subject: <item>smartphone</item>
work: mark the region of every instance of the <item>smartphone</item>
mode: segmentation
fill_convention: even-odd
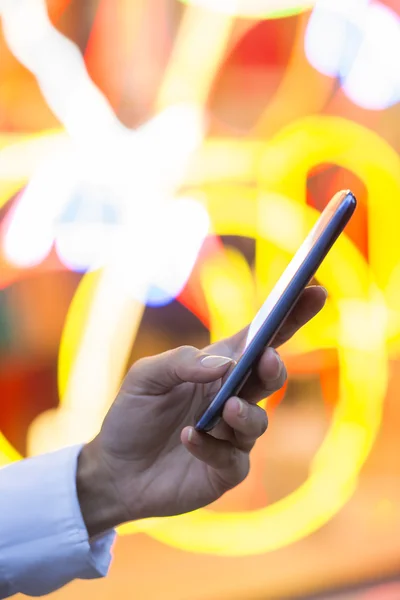
[[[349,221],[356,207],[356,199],[350,190],[338,192],[331,200],[320,216],[315,225],[299,249],[250,325],[244,352],[236,365],[232,370],[213,400],[195,425],[195,430],[206,432],[212,430],[216,425],[221,417],[224,405],[230,397],[238,395],[266,347],[270,346],[301,294],[315,274],[318,268],[336,240]]]

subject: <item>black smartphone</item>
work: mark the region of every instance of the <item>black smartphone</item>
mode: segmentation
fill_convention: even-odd
[[[224,405],[229,398],[238,394],[257,363],[265,348],[273,343],[275,337],[301,294],[315,274],[318,268],[334,243],[343,230],[350,219],[356,207],[356,199],[350,191],[340,191],[331,200],[320,216],[315,225],[297,252],[263,305],[250,326],[245,349],[240,359],[227,378],[213,400],[195,425],[195,430],[206,432],[214,428],[221,417]]]

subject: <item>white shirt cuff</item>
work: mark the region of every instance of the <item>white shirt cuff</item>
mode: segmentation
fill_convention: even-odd
[[[33,596],[46,594],[77,578],[86,579],[101,577],[107,574],[111,560],[111,547],[115,538],[113,530],[90,541],[82,516],[77,496],[76,483],[77,460],[82,446],[75,446],[52,453],[21,461],[0,469],[0,598],[20,592]]]

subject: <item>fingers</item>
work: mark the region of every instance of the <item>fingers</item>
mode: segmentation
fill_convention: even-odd
[[[268,418],[266,412],[259,406],[250,404],[241,398],[233,397],[229,399],[224,408],[223,415],[223,420],[233,429],[235,436],[235,446],[242,450],[249,452],[252,448],[259,437],[267,430],[268,424]]]
[[[315,316],[323,307],[326,301],[327,295],[325,288],[318,286],[310,286],[304,290],[275,339],[273,345],[274,347],[278,347],[287,341],[302,327]]]
[[[192,455],[219,473],[221,482],[224,481],[226,489],[234,486],[244,480],[248,473],[249,469],[249,457],[248,453],[242,451],[227,441],[214,438],[210,435],[198,432],[193,427],[186,427],[181,434],[181,440],[183,444]]]
[[[256,367],[244,386],[240,391],[240,396],[253,403],[259,402],[281,388],[285,384],[287,377],[287,373],[286,368],[278,353],[275,349],[269,347],[265,349],[264,353],[259,360]]]
[[[195,383],[210,383],[224,376],[234,362],[229,356],[211,355],[189,346],[184,346],[155,356],[139,360],[131,368],[122,385],[122,389],[137,394],[155,395],[168,392],[176,386],[186,382]]]
[[[290,339],[295,333],[318,313],[323,307],[326,301],[327,293],[325,289],[319,286],[311,286],[304,290],[288,317],[275,339],[273,346],[278,347]],[[216,343],[206,348],[206,351],[231,356],[238,360],[244,349],[248,331],[248,326],[242,330],[229,338]]]
[[[185,427],[181,434],[181,440],[183,444],[192,455],[220,473],[221,480],[229,482],[229,486],[235,485],[244,479],[248,473],[249,465],[248,455],[257,440],[267,429],[268,421],[265,411],[256,405],[252,405],[238,397],[231,397],[225,405],[223,413],[223,420],[231,429],[233,434],[230,441],[217,439],[211,435],[198,432],[192,427]]]
[[[259,401],[282,387],[286,380],[287,376],[285,367],[281,361],[281,369],[278,374],[274,362],[276,357],[280,360],[278,354],[271,348],[267,348],[260,359],[256,368],[240,391],[240,396],[254,403]],[[318,286],[311,286],[303,292],[274,341],[273,346],[277,347],[284,343],[321,310],[325,303],[327,294],[325,289]],[[247,328],[228,339],[209,347],[209,351],[225,353],[238,359],[243,350],[247,333]]]

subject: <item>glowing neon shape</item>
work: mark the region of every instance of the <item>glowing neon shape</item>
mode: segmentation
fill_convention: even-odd
[[[309,61],[315,68],[324,74],[341,80],[343,90],[349,99],[363,108],[373,110],[382,110],[400,101],[400,76],[397,59],[400,54],[400,18],[393,10],[379,2],[370,3],[366,0],[319,0],[316,5],[310,18],[305,38],[305,51]]]
[[[162,214],[159,220],[160,226],[157,237],[157,245],[152,249],[157,251],[153,261],[154,269],[152,279],[152,284],[158,292],[153,290],[153,295],[147,296],[146,303],[155,306],[164,304],[180,294],[191,274],[200,249],[208,233],[209,227],[209,216],[203,205],[190,198],[180,197],[166,206],[165,219]]]
[[[400,72],[398,66],[398,58],[400,54],[400,17],[391,9],[380,3],[372,3],[368,10],[363,39],[355,60],[343,83],[343,88],[348,98],[363,108],[377,110],[384,110],[400,101]]]

